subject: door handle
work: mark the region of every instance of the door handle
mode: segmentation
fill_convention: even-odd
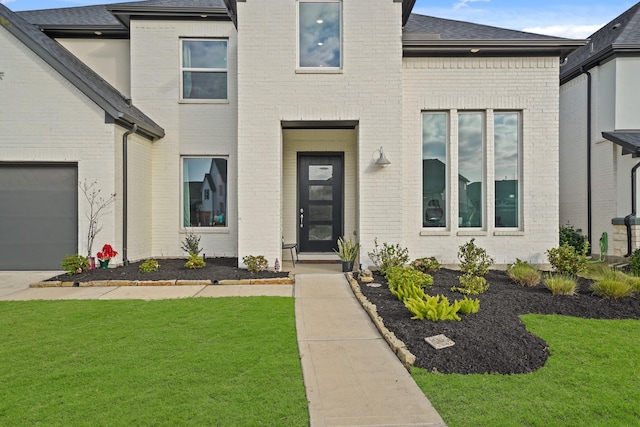
[[[304,228],[304,209],[300,209],[300,228]]]

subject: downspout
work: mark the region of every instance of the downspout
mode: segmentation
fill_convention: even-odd
[[[592,243],[592,171],[591,173],[592,165],[592,150],[591,146],[592,136],[592,76],[589,71],[582,68],[582,72],[587,75],[587,217],[587,238],[589,245],[589,249],[588,254],[591,255]]]
[[[627,235],[627,245],[628,251],[625,257],[630,257],[633,251],[632,248],[632,236],[631,229],[630,220],[636,216],[636,171],[640,166],[640,161],[632,168],[631,175],[631,205],[632,203],[631,213],[624,218],[624,223],[626,227]]]
[[[138,128],[137,124],[134,124],[131,130],[124,133],[123,138],[123,225],[122,248],[123,265],[128,265],[129,261],[127,255],[127,238],[128,230],[127,232],[128,204],[128,195],[127,191],[128,187],[128,178],[127,155],[128,137],[136,132]]]

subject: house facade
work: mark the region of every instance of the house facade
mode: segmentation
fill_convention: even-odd
[[[501,264],[519,259],[545,264],[545,250],[557,245],[558,189],[559,63],[581,42],[411,14],[413,1],[376,0],[150,1],[14,13],[0,4],[0,13],[7,24],[0,32],[0,46],[11,60],[3,63],[0,150],[0,173],[12,180],[0,193],[16,207],[12,212],[0,207],[0,225],[37,210],[39,218],[4,228],[11,243],[0,243],[3,257],[22,240],[27,254],[45,232],[32,226],[46,223],[62,206],[24,201],[42,189],[43,178],[25,183],[25,178],[55,165],[66,167],[67,180],[54,170],[44,180],[58,183],[59,192],[68,194],[61,220],[67,228],[55,227],[57,237],[68,236],[65,249],[58,248],[46,263],[6,261],[1,269],[55,268],[66,252],[86,253],[87,201],[74,183],[95,180],[103,195],[115,194],[115,203],[101,219],[94,253],[106,242],[121,250],[116,262],[184,255],[179,244],[190,230],[198,234],[206,256],[264,255],[271,263],[290,254],[282,252],[282,241],[295,242],[307,259],[332,254],[339,236],[351,237],[362,245],[360,264],[368,267],[375,240],[408,247],[411,257],[434,256],[444,263],[456,263],[458,247],[473,238]]]
[[[613,20],[589,37],[589,43],[572,53],[561,68],[560,113],[560,223],[572,225],[588,237],[594,254],[600,254],[599,239],[607,232],[609,256],[624,257],[640,246],[640,222],[636,216],[638,211],[636,194],[637,178],[633,172],[637,164],[640,144],[640,107],[637,102],[640,86],[637,76],[640,72],[640,2]]]

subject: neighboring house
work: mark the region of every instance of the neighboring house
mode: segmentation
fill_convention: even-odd
[[[588,44],[572,53],[561,68],[560,116],[560,221],[562,225],[570,224],[588,236],[594,254],[600,254],[599,240],[605,231],[608,236],[608,255],[619,257],[627,255],[640,245],[640,220],[631,213],[637,213],[637,197],[632,190],[632,171],[639,161],[640,147],[640,53],[640,2],[603,27],[589,38]],[[632,198],[636,198],[636,204],[632,207]]]
[[[583,42],[411,14],[414,0],[193,0],[153,0],[138,2],[14,13],[0,4],[0,16],[10,23],[0,33],[4,78],[0,83],[0,185],[1,269],[56,268],[65,253],[86,253],[87,206],[76,181],[97,181],[104,194],[116,193],[116,205],[102,219],[96,247],[108,242],[120,252],[117,262],[183,254],[180,243],[189,229],[198,233],[207,256],[263,255],[272,263],[283,256],[281,240],[295,241],[307,259],[333,253],[338,236],[353,237],[363,245],[359,262],[368,267],[375,240],[408,247],[412,257],[434,256],[444,263],[456,263],[458,247],[473,238],[501,264],[520,259],[545,264],[545,251],[558,243],[558,82],[560,60]],[[388,158],[390,165],[379,166],[380,158]]]

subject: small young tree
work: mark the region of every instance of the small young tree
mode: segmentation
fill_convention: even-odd
[[[108,209],[115,201],[115,192],[105,199],[101,194],[101,190],[97,185],[97,181],[90,182],[89,184],[86,179],[79,183],[79,187],[88,202],[89,208],[85,215],[89,222],[87,237],[87,257],[92,257],[92,248],[93,242],[97,234],[102,230],[102,226],[98,224],[100,220],[105,214],[109,213]]]

